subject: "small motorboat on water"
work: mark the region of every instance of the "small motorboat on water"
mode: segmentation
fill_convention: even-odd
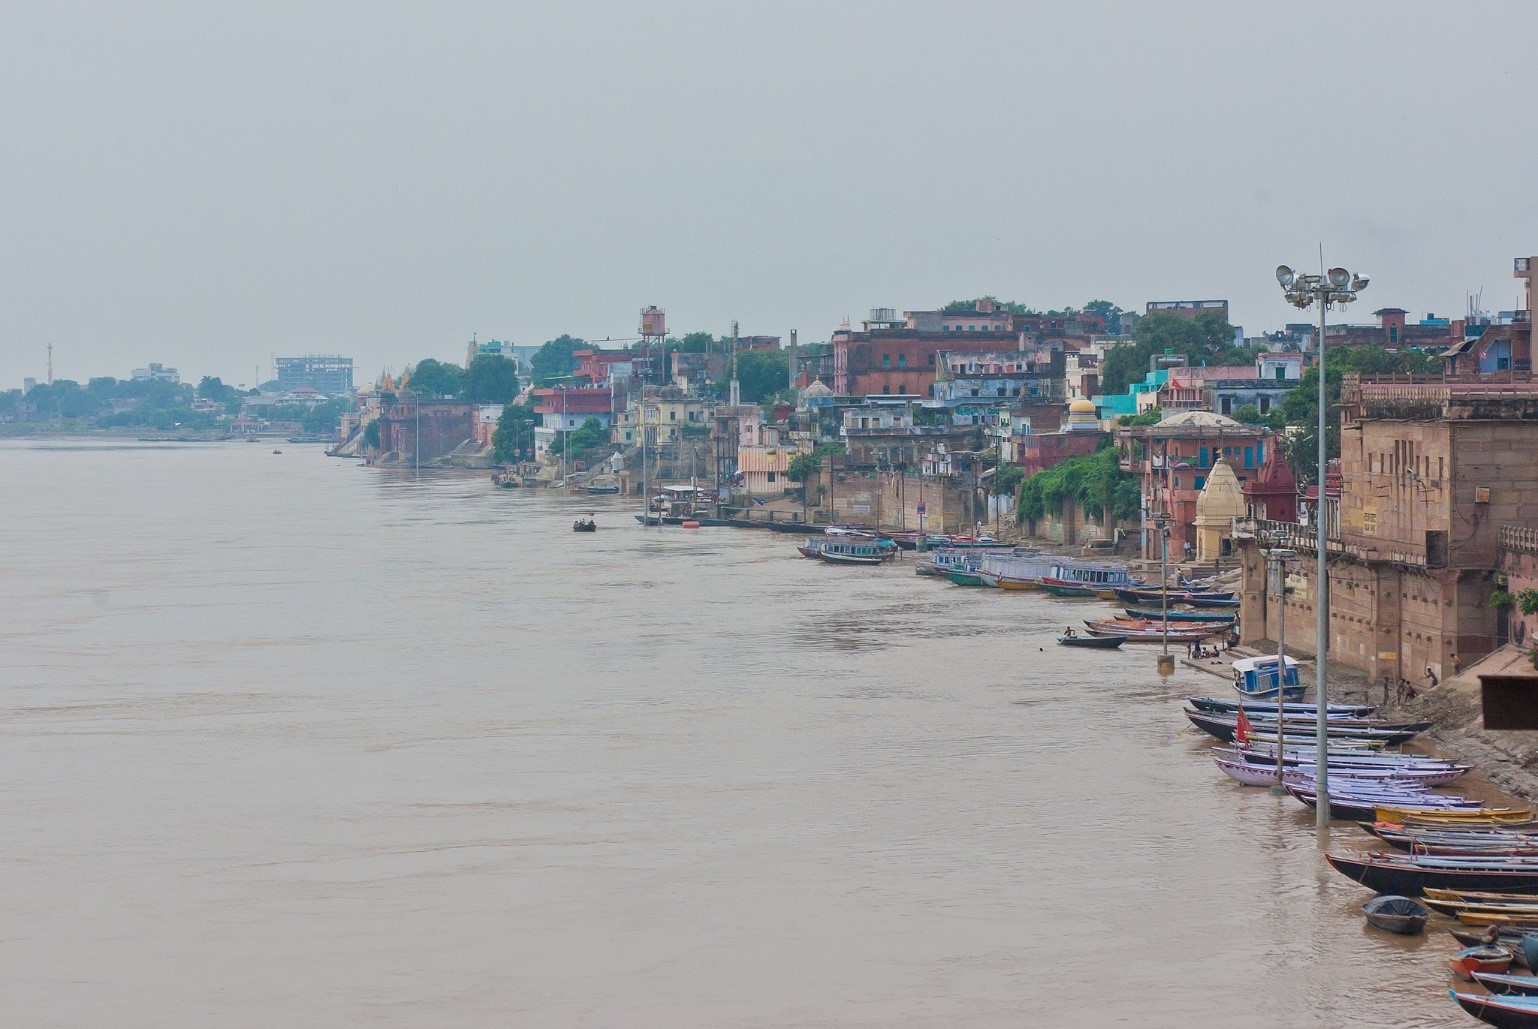
[[[593,516],[591,513],[574,521],[572,527],[574,532],[596,532],[597,527]]]
[[[1381,895],[1363,904],[1362,909],[1369,925],[1400,935],[1416,935],[1422,933],[1432,913],[1427,907],[1411,898],[1397,895]]]
[[[1103,649],[1113,649],[1118,648],[1128,640],[1126,635],[1100,636],[1085,636],[1069,635],[1057,637],[1057,641],[1061,646]]]

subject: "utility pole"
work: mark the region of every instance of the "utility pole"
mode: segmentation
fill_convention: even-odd
[[[47,345],[47,382],[50,386],[53,382],[53,364],[52,357],[53,345],[50,341]]]

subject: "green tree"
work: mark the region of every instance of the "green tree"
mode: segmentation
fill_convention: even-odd
[[[1317,484],[1317,433],[1319,370],[1317,364],[1305,371],[1297,383],[1269,413],[1264,422],[1277,430],[1287,430],[1282,450],[1300,484]],[[1369,375],[1386,374],[1427,374],[1440,369],[1440,358],[1410,350],[1388,351],[1376,346],[1336,347],[1326,353],[1325,388],[1328,410],[1338,410],[1344,373],[1352,372]],[[1340,420],[1334,416],[1326,424],[1326,448],[1329,458],[1340,457]]]
[[[493,437],[493,458],[500,463],[509,463],[532,460],[534,453],[534,429],[538,418],[532,402],[527,405],[505,404]]]
[[[747,351],[737,355],[737,378],[740,384],[742,403],[757,403],[788,387],[788,356],[784,350],[769,350]]]
[[[1102,519],[1113,516],[1119,520],[1136,517],[1141,504],[1141,483],[1137,476],[1121,470],[1118,453],[1107,436],[1094,453],[1070,459],[1030,477],[1021,484],[1015,516],[1021,524],[1037,520],[1047,513],[1061,514],[1066,502],[1076,502],[1088,512],[1100,511]]]
[[[430,399],[455,398],[461,394],[465,383],[465,371],[457,365],[440,362],[435,359],[429,358],[421,361],[412,368],[405,389],[417,396]]]
[[[518,362],[499,355],[482,354],[475,357],[464,375],[462,395],[468,401],[490,404],[506,404],[511,402],[519,393]]]
[[[380,446],[380,427],[377,419],[368,423],[363,432],[363,444],[370,449],[378,450]]]
[[[333,399],[322,404],[313,406],[302,415],[301,422],[305,432],[318,435],[335,434],[338,428],[341,414],[352,408],[351,400]]]
[[[941,309],[943,313],[967,313],[977,311],[979,302],[984,300],[992,302],[998,310],[1006,313],[1018,315],[1032,315],[1041,313],[1025,305],[1012,301],[1001,301],[991,295],[971,300],[954,300],[944,305]]]
[[[228,405],[231,400],[238,398],[239,394],[235,388],[224,384],[219,377],[203,376],[197,387],[197,396],[202,399],[209,400],[222,405]]]
[[[1243,424],[1252,425],[1261,425],[1266,424],[1266,419],[1260,412],[1257,406],[1251,404],[1242,406],[1232,413],[1233,418]]]
[[[531,374],[536,384],[546,385],[555,380],[570,376],[578,368],[578,361],[574,355],[576,350],[588,348],[587,341],[564,334],[543,344],[531,360]]]
[[[1101,365],[1102,391],[1106,394],[1124,393],[1132,383],[1143,381],[1150,370],[1150,360],[1156,354],[1166,353],[1186,356],[1192,365],[1248,364],[1255,360],[1258,348],[1234,347],[1234,329],[1219,312],[1205,312],[1190,319],[1170,311],[1157,311],[1139,320],[1131,343],[1118,345],[1109,351]]]
[[[1018,465],[1011,464],[1000,466],[995,473],[991,489],[992,494],[998,496],[1011,495],[1015,493],[1025,477],[1023,468]]]
[[[1139,414],[1120,416],[1117,420],[1118,427],[1125,427],[1155,425],[1162,420],[1162,409],[1157,406]]]
[[[804,482],[809,475],[818,468],[825,457],[834,456],[841,456],[847,453],[846,449],[842,444],[830,443],[821,445],[809,453],[798,455],[787,464],[785,476],[793,482]]]
[[[605,444],[609,443],[609,433],[596,417],[588,416],[576,430],[557,432],[553,447],[557,452],[564,450],[575,455]]]

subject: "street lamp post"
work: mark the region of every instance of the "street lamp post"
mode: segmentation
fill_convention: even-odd
[[[1329,825],[1327,701],[1328,597],[1325,481],[1327,461],[1326,326],[1326,312],[1331,304],[1348,305],[1368,284],[1368,279],[1337,266],[1320,275],[1299,275],[1286,265],[1276,268],[1276,278],[1289,302],[1303,311],[1317,303],[1319,320],[1316,362],[1318,373],[1317,467],[1317,506],[1314,519],[1317,545],[1316,630],[1316,756],[1317,828],[1327,834]]]

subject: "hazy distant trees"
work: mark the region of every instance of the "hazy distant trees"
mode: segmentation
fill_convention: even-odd
[[[555,380],[570,376],[578,367],[575,351],[588,348],[589,344],[581,339],[564,334],[543,344],[531,360],[530,372],[536,385],[546,385]]]
[[[444,363],[430,357],[419,362],[411,369],[406,386],[408,391],[420,397],[434,399],[459,397],[464,387],[465,370],[455,364]]]
[[[472,359],[463,379],[462,398],[470,402],[493,404],[506,404],[515,399],[519,392],[518,366],[516,361],[495,354],[481,354]]]
[[[1150,359],[1156,354],[1168,353],[1187,357],[1192,365],[1236,365],[1254,363],[1259,348],[1234,347],[1234,327],[1219,312],[1205,312],[1191,319],[1169,311],[1157,311],[1140,319],[1130,342],[1110,348],[1101,364],[1101,388],[1104,395],[1124,393],[1131,384],[1142,381],[1150,370]]]
[[[743,403],[758,403],[788,387],[788,355],[783,349],[746,351],[738,354],[736,371]]]
[[[500,463],[510,463],[532,459],[534,455],[534,428],[538,418],[532,403],[525,405],[510,403],[505,405],[492,439],[494,460]]]

